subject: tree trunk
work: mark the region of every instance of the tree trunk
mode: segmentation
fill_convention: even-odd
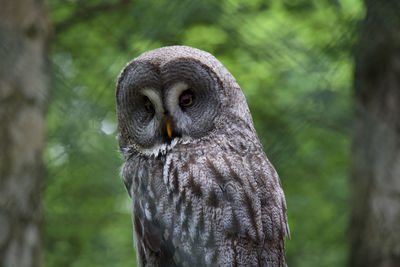
[[[40,204],[40,183],[43,177],[43,170],[42,155],[44,144],[44,134],[45,122],[44,109],[46,100],[47,84],[45,50],[48,28],[42,1],[36,0],[0,0],[0,267],[31,267],[40,266],[40,226],[42,218]]]
[[[400,0],[366,0],[367,14],[362,26],[361,37],[356,56],[355,87],[355,134],[353,146],[352,212],[351,225],[351,266],[359,267],[381,267],[400,266]]]

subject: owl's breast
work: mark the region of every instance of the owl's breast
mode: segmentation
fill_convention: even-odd
[[[162,259],[177,265],[192,264],[203,266],[214,266],[217,261],[219,266],[229,265],[234,259],[243,266],[249,266],[256,263],[263,258],[262,254],[267,251],[269,255],[276,255],[269,250],[280,250],[279,246],[264,248],[269,243],[282,242],[284,215],[282,211],[282,198],[278,178],[267,174],[272,172],[263,153],[241,153],[227,152],[229,148],[228,144],[224,146],[217,146],[211,151],[202,148],[196,149],[178,149],[161,157],[138,159],[132,181],[133,211],[135,229],[140,249],[147,262],[153,262]],[[220,262],[216,260],[227,259]]]

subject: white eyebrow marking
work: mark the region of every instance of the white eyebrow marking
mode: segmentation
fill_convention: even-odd
[[[184,82],[179,82],[175,84],[174,84],[169,91],[168,94],[166,101],[166,104],[169,111],[173,114],[179,107],[178,103],[179,101],[179,97],[182,93],[184,91],[188,89],[190,87]]]
[[[141,91],[143,95],[147,96],[153,104],[156,114],[161,115],[164,113],[164,110],[162,102],[161,97],[157,91],[155,89],[151,88],[146,88]]]

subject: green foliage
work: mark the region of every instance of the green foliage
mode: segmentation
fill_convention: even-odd
[[[356,24],[364,16],[361,0],[295,0],[259,1],[208,0],[204,1],[114,0],[102,1],[54,0],[48,2],[50,17],[54,25],[54,36],[51,47],[52,83],[48,114],[48,143],[46,151],[48,174],[44,187],[45,231],[45,252],[44,263],[46,267],[80,266],[133,266],[135,262],[130,214],[130,200],[119,177],[119,167],[122,162],[117,150],[114,89],[117,76],[126,63],[144,51],[166,45],[181,44],[193,46],[213,53],[234,75],[244,91],[254,118],[255,125],[268,156],[280,175],[287,198],[292,240],[287,242],[287,258],[289,266],[344,266],[347,260],[348,240],[346,232],[349,214],[349,167],[352,75],[353,69],[352,48],[356,38]]]

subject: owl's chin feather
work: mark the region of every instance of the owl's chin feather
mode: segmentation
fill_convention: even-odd
[[[191,141],[186,138],[174,138],[169,142],[167,143],[157,144],[150,148],[140,148],[135,145],[129,145],[121,150],[125,158],[129,158],[134,154],[140,154],[149,157],[157,157],[161,155],[164,155],[171,151],[178,143],[180,144],[184,144],[189,142]]]

